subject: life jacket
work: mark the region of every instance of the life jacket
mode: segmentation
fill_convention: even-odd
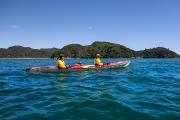
[[[57,60],[57,67],[60,69],[66,69],[65,63],[64,60]]]
[[[95,58],[94,61],[94,65],[99,65],[99,66],[103,65],[103,64],[100,59],[101,58]]]

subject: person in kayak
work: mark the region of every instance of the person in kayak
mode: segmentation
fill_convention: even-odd
[[[68,69],[68,66],[65,66],[64,57],[62,54],[58,56],[57,61],[57,67],[60,69]]]
[[[101,54],[97,54],[94,60],[94,65],[98,66],[102,66],[104,64],[101,62],[100,55]]]

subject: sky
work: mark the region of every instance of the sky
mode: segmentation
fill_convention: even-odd
[[[84,45],[88,45],[95,41],[104,41],[116,43],[126,46],[134,50],[142,50],[146,48],[165,47],[180,54],[180,0],[0,0],[0,48],[6,48],[15,45],[20,45],[35,48],[53,48],[51,47],[61,48],[65,45],[76,43]]]

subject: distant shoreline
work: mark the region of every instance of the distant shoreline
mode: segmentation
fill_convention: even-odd
[[[0,60],[3,59],[21,59],[25,60],[32,59],[57,59],[55,58],[0,58]],[[80,58],[68,58],[70,57],[66,58],[66,57],[63,59],[82,59]]]
[[[39,49],[35,49],[28,47],[19,46],[19,45],[12,46],[8,48],[0,48],[0,58],[5,59],[44,59],[55,58],[62,54],[67,58],[93,58],[97,55],[95,54],[100,54],[102,58],[133,58],[131,57],[140,58],[180,58],[180,55],[179,55],[173,51],[169,50],[169,48],[159,47],[136,51],[120,44],[108,42],[98,41],[96,41],[91,44],[91,45],[71,44],[67,45],[60,49],[55,48]]]
[[[0,58],[1,59],[26,59],[24,60],[29,59],[52,59],[50,58]]]
[[[33,60],[38,59],[46,60],[49,59],[53,59],[51,58],[0,58],[0,60],[31,60],[35,59]],[[137,58],[131,57],[133,58],[101,58],[104,59],[178,59],[178,57],[176,58],[143,58],[141,57]],[[92,58],[63,58],[66,59],[94,59]]]

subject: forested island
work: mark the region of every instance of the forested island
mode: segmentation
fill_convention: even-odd
[[[4,48],[0,48],[0,58],[54,58],[58,56],[60,54],[64,54],[65,57],[70,58],[92,58],[98,53],[104,58],[180,58],[180,55],[166,48],[160,47],[149,49],[142,50],[140,51],[136,51],[119,44],[107,42],[96,41],[89,45],[84,46],[79,44],[70,44],[60,49],[56,48],[38,49],[34,49],[29,47],[25,47],[17,45],[16,46],[12,46],[6,49]]]

